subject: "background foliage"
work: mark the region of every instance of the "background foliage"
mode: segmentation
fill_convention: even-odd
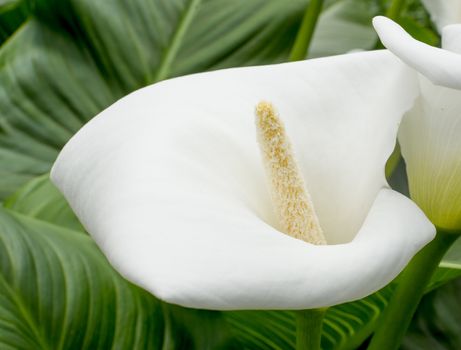
[[[288,311],[258,311],[216,312],[188,309],[166,304],[126,281],[113,270],[78,221],[60,194],[49,181],[48,172],[61,147],[89,119],[127,93],[166,78],[197,72],[237,66],[266,64],[286,61],[308,0],[129,0],[0,0],[0,202],[0,349],[293,349],[295,340],[294,314]],[[431,287],[435,289],[424,299],[404,344],[404,349],[461,349],[459,309],[460,280],[436,289],[461,274],[461,243],[451,250],[439,269]],[[344,53],[354,49],[371,49],[380,47],[370,23],[372,16],[385,13],[389,3],[383,0],[330,0],[325,4],[310,52],[312,57]],[[372,333],[376,320],[392,294],[392,285],[363,300],[331,308],[325,320],[322,343],[324,349],[357,349]],[[414,36],[436,46],[440,40],[419,1],[409,1],[399,21]],[[404,167],[400,164],[393,179],[397,187],[404,189]]]

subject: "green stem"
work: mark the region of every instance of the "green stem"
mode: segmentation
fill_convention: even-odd
[[[393,0],[390,6],[386,12],[386,17],[387,17],[395,21],[398,21],[401,12],[405,5],[405,0]]]
[[[296,39],[291,51],[290,56],[290,61],[296,61],[303,60],[307,57],[310,44],[316,27],[317,21],[322,9],[323,4],[324,0],[310,0],[302,21],[302,23],[297,35]]]
[[[322,327],[323,319],[327,309],[325,308],[318,308],[320,309],[301,310],[296,312],[297,327],[296,340],[296,350],[320,350]]]
[[[378,321],[377,329],[367,350],[393,350],[398,349],[425,290],[440,262],[446,252],[460,235],[439,231],[434,240],[421,250],[410,262],[400,276],[398,284],[391,300]]]

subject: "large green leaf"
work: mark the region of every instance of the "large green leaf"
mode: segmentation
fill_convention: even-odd
[[[0,208],[0,349],[105,349],[113,346],[122,349],[132,348],[155,349],[163,342],[163,319],[160,310],[160,303],[147,293],[125,281],[112,269],[93,243],[89,236],[8,212]]]

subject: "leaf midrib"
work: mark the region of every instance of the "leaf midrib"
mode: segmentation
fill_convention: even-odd
[[[183,14],[180,19],[177,27],[173,34],[170,42],[165,49],[164,54],[160,62],[158,70],[154,80],[156,82],[163,80],[169,76],[170,70],[173,62],[184,39],[185,34],[197,12],[198,9],[202,2],[202,0],[190,0],[186,6]]]

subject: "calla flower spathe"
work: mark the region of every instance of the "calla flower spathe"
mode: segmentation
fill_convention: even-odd
[[[461,22],[461,0],[421,0],[429,12],[431,16],[431,18],[435,23],[440,32],[446,26],[452,24],[456,24]]]
[[[166,301],[190,307],[222,310],[241,309],[302,309],[328,306],[361,298],[383,287],[397,275],[417,251],[434,237],[434,228],[415,204],[405,197],[387,188],[383,167],[394,146],[397,128],[403,113],[412,106],[417,95],[417,86],[408,68],[387,51],[360,53],[279,65],[231,69],[176,78],[141,89],[117,102],[92,120],[75,135],[64,148],[53,167],[51,177],[109,260],[126,278]],[[279,111],[314,203],[319,220],[329,245],[316,246],[281,233],[273,210],[256,138],[254,119],[255,106],[262,100],[271,101]]]
[[[461,25],[449,25],[442,30],[442,50],[417,41],[410,36],[397,24],[383,17],[379,17],[374,20],[375,27],[384,45],[417,72],[420,88],[420,94],[414,106],[404,118],[399,134],[399,138],[403,156],[406,162],[411,195],[436,226],[447,231],[461,231]]]

